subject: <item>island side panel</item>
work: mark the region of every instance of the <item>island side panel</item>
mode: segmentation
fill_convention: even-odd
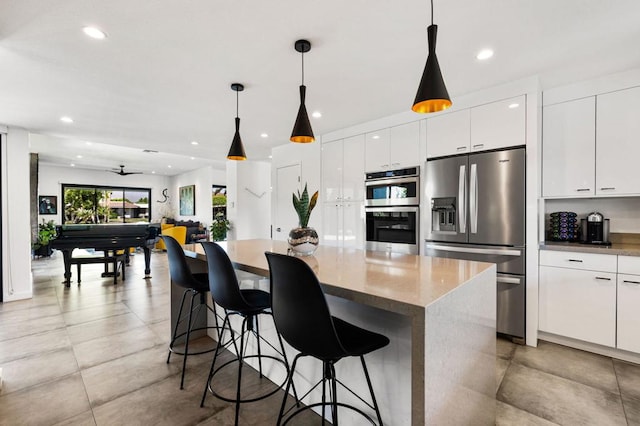
[[[458,424],[495,425],[496,405],[495,399],[496,391],[495,366],[496,352],[496,269],[494,265],[427,307],[425,317],[425,423],[435,425]]]

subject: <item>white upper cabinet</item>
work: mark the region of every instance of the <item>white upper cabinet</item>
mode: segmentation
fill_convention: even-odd
[[[470,147],[471,151],[478,151],[495,149],[512,146],[525,145],[526,141],[526,129],[525,125],[526,115],[526,96],[521,96],[471,108],[470,115],[470,126],[471,130]]]
[[[593,196],[595,192],[595,173],[596,155],[595,151],[596,137],[596,107],[595,96],[548,106],[543,109],[543,138],[542,161],[543,184],[542,191],[544,197],[570,197]]]
[[[322,194],[321,201],[328,202],[340,200],[342,196],[343,166],[343,139],[331,142],[322,144]]]
[[[406,124],[384,129],[366,134],[365,165],[366,172],[371,172],[409,167],[419,165],[419,141],[420,125],[419,121],[415,121]]]
[[[640,194],[640,178],[638,174],[638,160],[640,156],[640,86],[630,89],[604,94],[597,97],[596,154],[596,195],[635,195]]]
[[[388,128],[366,134],[365,161],[365,170],[369,172],[385,170],[390,168],[390,164],[389,151],[390,147],[389,134],[389,130]]]
[[[322,202],[329,202],[347,200],[364,200],[364,181],[365,177],[364,168],[364,159],[363,155],[365,148],[365,142],[364,135],[358,135],[341,140],[325,143],[322,146],[322,181],[323,183]]]
[[[463,153],[468,153],[470,150],[471,132],[470,127],[470,113],[469,109],[457,111],[440,115],[427,119],[426,130],[426,146],[427,158],[437,157]]]
[[[342,192],[343,200],[364,200],[365,161],[363,153],[365,152],[365,135],[358,135],[344,139],[343,144]]]
[[[419,164],[419,144],[420,122],[416,121],[390,128],[390,167],[393,169],[415,166]]]

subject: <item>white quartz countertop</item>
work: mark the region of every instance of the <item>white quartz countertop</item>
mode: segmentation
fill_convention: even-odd
[[[300,257],[311,266],[328,293],[361,303],[405,314],[416,308],[421,310],[493,265],[487,263],[393,253],[339,248],[320,245],[313,256]],[[268,251],[286,254],[288,246],[286,242],[271,240],[240,240],[219,243],[225,249],[236,268],[264,276],[268,276],[268,265],[264,253]],[[204,252],[200,244],[184,245],[186,254],[190,256],[205,259]]]
[[[603,246],[584,244],[572,242],[546,242],[540,244],[540,249],[542,250],[565,251],[587,253],[604,254],[630,256],[640,256],[640,244],[614,243],[610,246]]]

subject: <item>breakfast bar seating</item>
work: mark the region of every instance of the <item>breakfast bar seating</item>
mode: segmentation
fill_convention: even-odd
[[[266,256],[269,264],[270,273],[272,309],[277,329],[288,343],[300,352],[294,358],[277,421],[277,425],[289,422],[292,418],[306,410],[316,407],[321,407],[323,417],[326,405],[330,407],[332,425],[338,426],[339,422],[338,408],[347,408],[360,414],[373,423],[371,416],[356,406],[339,402],[338,385],[357,396],[352,390],[339,380],[336,374],[335,364],[344,358],[359,356],[371,399],[371,405],[358,396],[374,412],[380,426],[383,422],[367,368],[364,355],[387,346],[390,342],[387,337],[356,326],[331,315],[328,305],[317,278],[309,266],[298,258],[280,254],[267,252]],[[301,407],[297,404],[285,411],[288,391],[293,381],[297,362],[300,357],[310,356],[322,361],[322,377],[307,394],[320,385],[322,386],[322,401]],[[329,402],[326,398],[326,389],[329,385]],[[295,407],[299,408],[287,416]]]
[[[388,426],[438,424],[494,425],[496,412],[495,366],[496,346],[496,265],[487,263],[395,253],[332,247],[320,245],[313,255],[299,258],[315,273],[326,298],[331,314],[363,329],[386,336],[389,340],[388,346],[368,353],[366,359],[370,379],[384,424]],[[286,254],[289,248],[286,241],[253,239],[221,242],[217,244],[237,270],[269,278],[269,267],[265,252]],[[369,390],[361,368],[353,368],[348,359],[335,364],[336,375],[359,395],[368,396]],[[317,383],[320,372],[312,357],[299,358],[293,383]],[[200,244],[185,245],[185,252],[194,268],[207,263],[208,257]],[[262,365],[262,373],[276,384],[286,382],[282,370],[276,371],[271,360],[265,359]],[[341,410],[339,421],[343,424],[360,424],[364,418],[352,410]],[[261,323],[260,333],[274,345],[279,346],[276,330]],[[358,406],[362,403],[347,391],[338,395],[341,402]],[[308,405],[322,398],[318,387],[308,397],[295,399]],[[267,280],[257,280],[255,284],[265,291],[269,289]],[[289,346],[285,346],[291,360],[298,353]],[[233,327],[238,333],[242,323],[236,322]],[[260,369],[255,363],[247,361],[256,370]]]

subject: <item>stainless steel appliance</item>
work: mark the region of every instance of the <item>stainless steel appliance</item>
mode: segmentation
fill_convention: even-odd
[[[367,173],[365,185],[366,191],[365,213],[366,249],[396,252],[400,253],[419,254],[419,231],[420,217],[419,210],[420,184],[419,167],[371,173]]]
[[[419,167],[367,173],[365,182],[366,196],[365,206],[396,206],[419,205]]]
[[[588,215],[586,219],[582,219],[581,223],[583,235],[583,243],[599,245],[610,245],[609,238],[609,219],[605,219],[601,213],[597,212],[593,212]]]
[[[425,255],[490,262],[497,263],[497,331],[521,339],[525,337],[525,147],[516,148],[428,160],[425,168],[427,204],[432,208],[426,232]]]

